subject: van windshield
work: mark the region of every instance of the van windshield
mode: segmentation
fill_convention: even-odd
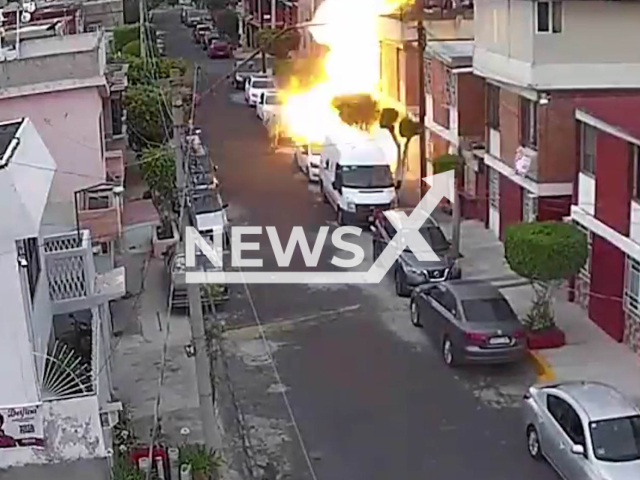
[[[388,165],[374,165],[372,166],[343,166],[341,170],[342,174],[342,186],[349,188],[386,188],[394,186],[390,169]]]

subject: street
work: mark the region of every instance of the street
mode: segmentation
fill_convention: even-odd
[[[230,468],[259,475],[258,467],[268,460],[276,464],[281,473],[297,479],[387,480],[391,478],[457,480],[469,478],[539,480],[558,478],[545,463],[536,463],[528,457],[518,404],[526,387],[536,380],[531,365],[447,368],[423,332],[411,326],[407,299],[396,297],[390,277],[378,285],[231,285],[231,297],[218,316],[227,325],[219,354],[223,364],[218,373],[218,398],[225,434],[236,439],[228,445],[233,451]],[[275,226],[284,241],[294,226],[302,226],[312,243],[320,227],[336,227],[335,214],[295,165],[290,151],[271,152],[265,128],[242,98],[242,93],[227,85],[202,97],[194,123],[202,130],[220,178],[232,225]],[[232,60],[210,60],[191,42],[190,30],[180,24],[178,10],[157,11],[153,20],[166,35],[167,55],[191,59],[201,64],[200,91],[232,68]],[[255,252],[268,268],[277,266],[266,236],[262,234],[260,251]],[[318,270],[335,269],[329,262],[334,252],[327,244],[322,254]],[[371,260],[369,231],[358,240],[366,250],[369,267]],[[302,254],[296,250],[290,269],[303,270]]]

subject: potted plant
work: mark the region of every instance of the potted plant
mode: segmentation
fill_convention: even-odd
[[[553,305],[554,292],[562,282],[577,274],[586,262],[588,251],[586,236],[573,224],[558,222],[533,222],[519,224],[508,227],[505,233],[504,247],[506,260],[513,271],[519,275],[531,281],[534,294],[531,308],[523,321],[526,328],[529,348],[536,349],[560,347],[565,344],[565,334],[556,326]]]
[[[180,465],[187,464],[191,466],[193,480],[209,480],[217,477],[218,469],[222,464],[222,459],[219,453],[215,450],[208,450],[206,446],[202,444],[187,444],[180,447],[179,455]]]

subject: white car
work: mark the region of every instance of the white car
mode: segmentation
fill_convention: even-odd
[[[308,177],[309,181],[315,182],[319,181],[320,165],[322,148],[322,144],[311,143],[311,144],[296,145],[294,152],[294,159],[299,167]]]
[[[266,91],[261,94],[259,101],[256,107],[256,116],[266,124],[268,117],[278,114],[282,104],[282,102],[276,90],[269,90],[271,91]]]
[[[263,92],[275,89],[275,84],[273,78],[262,76],[253,76],[248,80],[245,92],[245,101],[250,106],[256,106],[260,98],[260,96]]]

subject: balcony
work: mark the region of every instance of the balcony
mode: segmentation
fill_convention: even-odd
[[[122,185],[124,181],[124,151],[117,149],[115,150],[107,150],[105,154],[106,172],[107,181]]]
[[[76,192],[75,197],[77,220],[80,229],[89,229],[93,241],[108,242],[118,239],[122,231],[122,208],[119,195],[122,189],[121,184],[107,182]],[[113,164],[119,163],[122,172],[124,168],[122,154],[119,159],[113,158]],[[109,164],[107,164],[107,172],[109,172]]]
[[[119,267],[102,274],[96,274],[91,242],[91,237],[89,231],[83,230],[78,232],[59,234],[43,238],[44,257],[49,287],[49,293],[52,305],[52,313],[58,315],[81,310],[95,308],[109,301],[122,297],[125,293],[125,274],[124,267]]]

